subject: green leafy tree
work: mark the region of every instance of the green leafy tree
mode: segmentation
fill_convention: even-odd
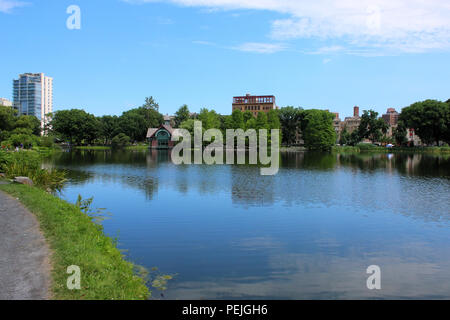
[[[3,131],[10,131],[14,129],[15,121],[15,116],[16,112],[13,108],[9,107],[0,106],[0,132]]]
[[[151,96],[152,97],[147,97],[146,96],[144,105],[142,105],[142,108],[149,110],[153,110],[154,111],[159,112],[159,104],[155,101],[153,97]]]
[[[188,107],[185,103],[183,106],[181,106],[175,114],[175,123],[176,127],[179,127],[181,123],[189,119],[190,117],[190,112]]]
[[[256,129],[257,127],[257,123],[256,119],[252,116],[245,124],[245,130],[252,129]]]
[[[159,127],[163,122],[163,116],[158,112],[152,109],[148,109],[141,107],[124,112],[119,118],[119,125],[120,131],[130,137],[134,141],[144,141],[149,127]]]
[[[15,128],[23,128],[28,129],[30,130],[32,134],[39,136],[41,133],[41,123],[39,119],[37,117],[28,115],[22,115],[16,119],[15,124],[14,123]]]
[[[279,112],[276,110],[270,110],[267,114],[268,129],[280,129],[281,127]]]
[[[112,139],[117,135],[120,133],[119,120],[120,119],[116,116],[112,116],[106,115],[99,118],[100,124],[100,138],[102,139],[104,144],[110,144]]]
[[[232,116],[228,115],[222,115],[221,117],[220,115],[221,123],[221,130],[224,135],[226,134],[226,130],[228,129],[232,129],[233,127],[233,123]]]
[[[378,113],[372,110],[364,110],[363,114],[361,117],[361,122],[358,128],[358,136],[361,138],[366,138],[373,142],[379,141],[388,130],[388,126],[384,120],[378,117]]]
[[[351,138],[351,136],[349,132],[348,132],[346,127],[345,126],[341,133],[339,143],[341,145],[346,145],[350,144]]]
[[[221,125],[221,123],[219,115],[213,110],[209,111],[208,109],[204,108],[202,108],[198,116],[198,121],[199,119],[202,123],[202,127],[204,130],[213,129],[219,129]]]
[[[246,110],[243,114],[243,119],[244,123],[247,123],[250,119],[254,118],[253,114],[251,113],[253,112],[251,112],[247,110],[247,112]]]
[[[413,128],[422,141],[427,144],[431,144],[435,143],[439,145],[439,141],[444,141],[450,144],[450,104],[434,100],[425,100],[427,101],[417,102],[403,109],[398,120],[405,123],[408,128]]]
[[[397,127],[395,128],[393,133],[393,137],[397,145],[401,146],[406,144],[407,142],[407,129],[403,121],[398,121]]]
[[[189,131],[191,134],[192,136],[194,133],[194,122],[197,120],[193,119],[187,119],[180,124],[180,128]]]
[[[51,121],[51,127],[56,136],[68,141],[72,144],[79,145],[83,143],[92,143],[97,138],[99,131],[99,123],[95,116],[87,113],[83,110],[77,109],[73,109],[69,110],[63,110],[55,112]]]
[[[303,137],[305,142],[305,146],[310,150],[318,150],[329,151],[331,147],[335,145],[336,137],[336,133],[333,127],[333,123],[334,115],[326,111],[320,110],[312,109],[306,111],[301,125],[303,133]]]
[[[232,123],[231,121],[232,128],[226,128],[229,129],[244,129],[244,120],[242,111],[238,109],[235,109],[232,113],[231,117],[232,119]]]
[[[300,108],[295,108],[291,106],[287,106],[279,110],[279,115],[280,123],[282,131],[282,142],[289,145],[294,144],[296,140],[296,134],[301,122],[303,110]]]
[[[268,119],[266,113],[264,112],[260,112],[257,114],[256,123],[256,128],[257,130],[262,129],[269,129],[268,123]]]
[[[111,140],[111,144],[113,148],[121,148],[130,144],[130,137],[129,137],[123,133],[121,133],[117,135]]]

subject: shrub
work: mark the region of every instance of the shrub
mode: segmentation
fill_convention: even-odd
[[[8,178],[13,178],[19,176],[25,176],[33,180],[35,185],[45,190],[50,191],[61,190],[65,181],[66,172],[53,169],[43,169],[40,167],[41,159],[39,154],[34,151],[6,152],[2,151],[0,154],[0,170],[4,172]]]
[[[126,135],[124,133],[120,133],[112,139],[111,143],[113,148],[120,148],[130,144],[130,138]]]

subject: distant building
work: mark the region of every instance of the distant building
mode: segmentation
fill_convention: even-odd
[[[398,124],[399,114],[394,108],[388,108],[386,114],[384,114],[383,113],[382,118],[388,126],[388,130],[386,134],[389,137],[393,137],[393,134],[396,127],[397,129]]]
[[[0,106],[8,107],[12,107],[12,102],[9,100],[5,98],[0,98]]]
[[[382,117],[385,122],[390,126],[396,126],[398,122],[399,117],[399,113],[393,108],[388,108],[386,114],[383,114]]]
[[[174,147],[174,142],[171,140],[173,135],[178,135],[178,129],[173,128],[169,125],[164,124],[157,128],[149,128],[147,134],[147,138],[150,144],[150,148],[155,149],[168,149]]]
[[[275,96],[272,95],[268,96],[253,96],[249,94],[244,95],[246,96],[241,96],[233,97],[232,111],[236,110],[240,110],[243,112],[249,111],[256,117],[258,113],[263,112],[267,113],[271,110],[277,109]]]
[[[359,108],[360,107],[356,106],[354,108],[354,113],[353,117],[346,117],[343,123],[341,123],[341,131],[345,130],[343,129],[345,128],[347,132],[351,133],[359,128],[360,122],[361,124],[361,119],[359,115]]]
[[[171,127],[175,126],[175,117],[173,116],[165,115],[164,118],[164,124],[168,126],[172,126]]]
[[[13,107],[18,110],[18,115],[32,115],[37,117],[41,122],[42,127],[49,122],[47,115],[53,111],[53,79],[44,75],[43,73],[27,73],[19,75],[19,79],[13,81]]]

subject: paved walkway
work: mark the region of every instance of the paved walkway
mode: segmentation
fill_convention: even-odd
[[[25,208],[19,201],[0,191],[0,300],[40,300],[49,298],[50,270],[49,251],[44,238],[39,229],[39,225],[34,215]]]

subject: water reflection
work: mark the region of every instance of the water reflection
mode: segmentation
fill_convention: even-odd
[[[94,196],[96,207],[106,207],[114,217],[104,222],[105,231],[115,237],[119,230],[120,246],[129,251],[131,260],[148,267],[158,266],[163,271],[180,275],[170,285],[166,296],[171,299],[270,298],[302,299],[307,298],[450,298],[450,210],[450,158],[417,154],[350,154],[282,153],[280,172],[274,176],[261,176],[258,166],[236,165],[172,165],[169,151],[76,151],[55,156],[46,164],[69,170],[70,181],[61,196],[73,202],[78,194],[88,197]],[[366,287],[366,269],[372,263],[383,268],[382,291],[369,291]]]

